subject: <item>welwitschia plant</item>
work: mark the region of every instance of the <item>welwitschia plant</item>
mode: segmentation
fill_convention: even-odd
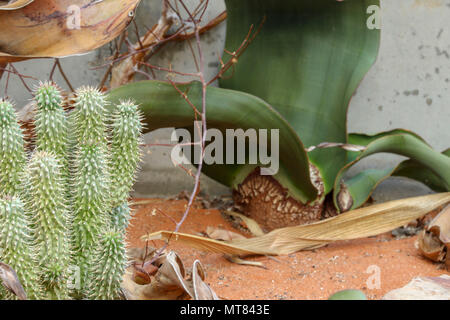
[[[221,71],[220,88],[208,87],[206,92],[208,129],[218,129],[224,137],[227,129],[279,130],[279,170],[273,175],[262,175],[260,170],[268,165],[264,163],[232,163],[218,162],[203,165],[203,173],[233,189],[233,197],[238,207],[268,230],[313,222],[360,206],[365,203],[378,183],[392,174],[398,174],[423,181],[440,190],[450,191],[450,157],[433,150],[422,140],[410,132],[401,130],[365,139],[360,143],[352,142],[352,137],[347,132],[347,111],[350,100],[360,82],[376,60],[380,37],[380,29],[366,27],[372,18],[367,9],[380,6],[379,0],[355,0],[343,1],[321,0],[245,0],[225,0],[227,8],[227,34],[223,61],[225,66],[231,66],[227,72]],[[176,84],[181,94],[169,82],[143,81],[112,90],[108,97],[113,104],[130,97],[140,104],[148,131],[166,127],[186,128],[193,130],[197,114],[189,106],[186,99],[197,108],[202,105],[202,85],[198,82]],[[382,171],[367,171],[351,180],[343,181],[343,173],[354,163],[376,152],[390,152],[410,157],[409,163]],[[348,151],[343,148],[314,148],[323,143],[345,144],[355,143],[365,148],[356,152]],[[421,175],[410,168],[422,168]],[[273,142],[268,135],[266,147]]]

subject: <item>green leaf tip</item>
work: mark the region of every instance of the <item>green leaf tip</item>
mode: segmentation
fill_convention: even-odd
[[[366,296],[362,291],[353,289],[346,289],[348,290],[344,290],[337,292],[330,296],[328,300],[367,300]]]

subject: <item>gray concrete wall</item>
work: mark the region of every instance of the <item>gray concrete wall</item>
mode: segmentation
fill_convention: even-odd
[[[450,147],[450,109],[448,105],[450,98],[449,84],[450,74],[450,0],[382,0],[382,38],[378,61],[361,84],[350,104],[348,119],[349,132],[358,132],[373,133],[400,127],[412,130],[423,136],[434,148],[441,150]],[[147,148],[139,180],[135,187],[137,196],[156,196],[173,195],[192,187],[192,181],[183,170],[174,167],[169,157],[170,150],[159,147]],[[109,45],[83,56],[62,59],[62,63],[74,86],[89,84],[96,85],[102,76],[102,70],[91,70],[94,66],[102,63],[102,58],[111,52]],[[151,61],[154,65],[167,66],[170,61],[175,69],[187,72],[195,70],[190,51],[186,43],[175,43],[169,45]],[[222,52],[225,35],[225,23],[203,37],[203,45],[205,53],[208,78],[214,74],[218,66],[218,53]],[[429,190],[421,185],[398,178],[385,182],[379,187],[375,196],[379,199],[386,199],[429,192]],[[20,72],[42,79],[48,79],[52,61],[40,60],[15,64]],[[143,1],[138,10],[137,17],[140,25],[151,26],[158,20],[160,9],[160,1]],[[402,158],[390,155],[381,155],[366,159],[352,171],[367,167],[383,167],[395,165]],[[8,94],[16,100],[18,107],[23,106],[30,97],[23,88],[17,78],[11,77]],[[225,194],[229,190],[204,176],[201,187],[206,194]],[[168,130],[159,130],[146,136],[146,143],[166,143],[168,135]],[[214,0],[205,19],[213,18],[226,8],[222,0]],[[0,94],[3,95],[6,76],[0,83]],[[64,87],[64,80],[58,74],[55,79]],[[196,4],[198,0],[189,0],[189,4]],[[164,78],[164,74],[159,73],[157,77]]]
[[[450,147],[450,92],[449,88],[450,70],[450,0],[382,0],[382,19],[381,42],[378,60],[361,84],[351,102],[348,115],[349,132],[362,132],[372,134],[380,131],[401,128],[412,130],[422,136],[436,149],[442,151]],[[395,198],[405,195],[416,195],[428,192],[428,188],[401,178],[392,178],[380,185],[375,195],[379,199]],[[397,156],[382,154],[367,159],[354,169],[358,170],[362,168],[393,166],[403,158]]]

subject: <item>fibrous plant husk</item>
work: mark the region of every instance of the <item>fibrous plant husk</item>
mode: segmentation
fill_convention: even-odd
[[[439,213],[419,235],[418,242],[419,251],[426,257],[437,262],[443,262],[450,271],[450,204]]]

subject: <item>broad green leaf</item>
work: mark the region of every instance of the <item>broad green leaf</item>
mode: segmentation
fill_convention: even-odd
[[[369,198],[373,192],[376,187],[382,182],[393,174],[395,168],[390,168],[386,169],[367,169],[360,172],[353,177],[349,179],[345,180],[344,187],[348,190],[348,194],[352,197],[347,199],[337,199],[338,204],[341,211],[347,211],[350,209],[355,209],[363,205]],[[342,189],[342,183],[338,186]],[[348,207],[346,205],[348,202]],[[341,196],[345,196],[344,194]]]
[[[441,178],[428,168],[413,160],[405,160],[397,166],[393,168],[379,169],[367,169],[360,172],[354,176],[345,180],[344,184],[350,198],[341,200],[352,207],[344,209],[354,209],[364,204],[369,198],[377,186],[392,175],[402,176],[417,180],[424,183],[437,192],[447,191],[444,183]],[[391,135],[402,134],[409,134],[426,143],[422,138],[413,132],[402,129],[396,129],[390,131],[384,132],[374,135],[361,134],[355,133],[349,134],[349,143],[362,146],[366,146],[378,139]],[[348,152],[347,157],[348,164],[355,161],[361,152]],[[338,186],[341,187],[341,181]]]
[[[274,177],[286,187],[293,191],[292,195],[304,202],[312,201],[317,197],[317,191],[310,182],[308,158],[303,145],[297,135],[286,121],[269,105],[259,98],[245,93],[220,88],[208,87],[206,99],[207,103],[207,120],[208,128],[214,128],[219,130],[223,133],[226,129],[279,129],[280,171]],[[121,100],[132,99],[139,104],[143,113],[147,132],[161,128],[189,128],[194,131],[194,111],[172,85],[166,82],[152,81],[142,81],[123,86],[110,92],[108,98],[113,104],[117,103]],[[205,167],[204,173],[230,187],[236,187],[257,165],[227,165],[219,164]],[[179,88],[197,108],[201,110],[201,100],[202,96],[201,85],[198,81],[187,84],[177,84]]]
[[[344,211],[356,208],[363,204],[369,197],[374,189],[379,183],[393,174],[406,176],[424,182],[428,181],[439,190],[450,191],[450,158],[446,155],[433,150],[428,144],[419,138],[413,133],[402,130],[395,130],[388,134],[384,133],[376,136],[377,138],[361,135],[352,135],[352,143],[358,142],[364,145],[364,142],[368,142],[366,150],[359,153],[356,157],[350,156],[353,160],[341,169],[336,179],[334,189],[334,200],[337,210]],[[347,170],[360,160],[374,154],[384,152],[389,152],[408,157],[412,159],[402,163],[396,168],[381,170],[367,170],[362,172],[345,182],[342,181],[343,176]]]
[[[368,15],[367,10],[370,5],[379,5],[379,1],[371,0],[349,0],[340,2],[333,0],[264,0],[226,0],[228,15],[226,49],[232,52],[238,48],[248,33],[251,25],[256,29],[264,21],[259,33],[232,69],[220,82],[222,87],[247,92],[263,99],[275,108],[292,126],[307,147],[325,142],[346,142],[346,116],[349,102],[358,85],[375,60],[377,55],[380,34],[379,30],[370,30],[367,26]],[[311,162],[318,167],[324,180],[326,193],[332,189],[335,178],[340,168],[346,164],[346,152],[338,148],[315,150],[309,154]],[[227,53],[223,59],[227,61]]]
[[[433,190],[437,192],[444,192],[449,191],[448,186],[444,180],[430,168],[423,165],[417,161],[410,159],[406,160],[399,164],[393,173],[394,176],[400,176],[405,177],[419,181],[426,185]],[[448,149],[442,154],[450,158],[450,149]]]
[[[348,136],[348,143],[361,146],[367,146],[374,141],[380,138],[387,136],[399,134],[409,134],[415,137],[425,143],[427,142],[421,137],[415,133],[409,130],[403,129],[393,129],[393,130],[382,132],[372,135],[365,134],[361,133],[350,133]],[[360,152],[348,152],[347,157],[347,163],[352,162],[359,156]]]

